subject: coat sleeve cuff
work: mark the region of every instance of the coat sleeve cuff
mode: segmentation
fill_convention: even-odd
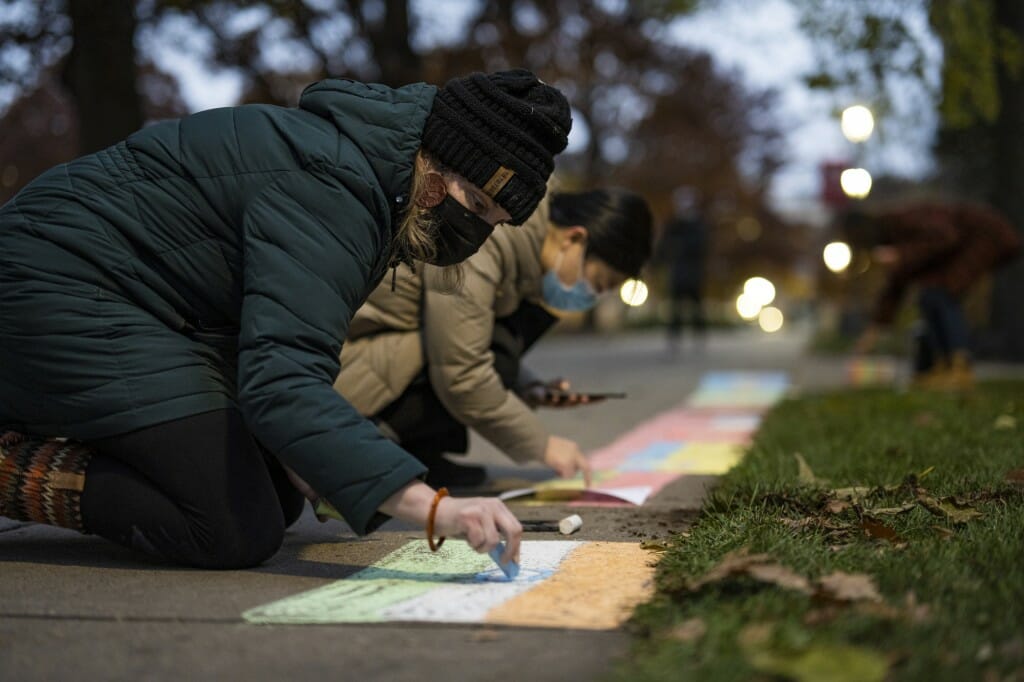
[[[389,498],[409,483],[417,479],[423,480],[427,472],[426,467],[411,455],[407,455],[398,466],[377,480],[369,490],[357,497],[353,495],[351,489],[347,488],[326,496],[329,502],[339,511],[356,534],[362,536],[372,533],[391,517],[379,511],[379,507]]]

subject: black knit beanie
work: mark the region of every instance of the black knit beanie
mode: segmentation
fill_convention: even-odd
[[[512,224],[522,224],[533,212],[545,193],[547,182],[554,168],[554,156],[565,149],[571,125],[571,117],[568,102],[558,90],[542,82],[528,70],[519,69],[489,74],[477,73],[451,80],[438,91],[423,131],[422,144],[425,150],[446,166],[482,189],[510,214]]]

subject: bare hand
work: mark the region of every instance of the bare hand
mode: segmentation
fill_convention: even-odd
[[[440,536],[449,536],[464,539],[478,553],[488,552],[497,546],[503,535],[507,542],[501,563],[506,563],[510,560],[519,561],[519,555],[522,532],[521,524],[503,502],[496,498],[459,498],[445,497],[438,503],[435,519],[435,533]]]
[[[585,487],[591,487],[591,468],[589,462],[576,443],[573,441],[556,436],[549,436],[544,458],[544,463],[557,472],[561,478],[573,478],[577,472],[581,472],[584,479]]]

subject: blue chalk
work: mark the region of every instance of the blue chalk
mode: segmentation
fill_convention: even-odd
[[[519,573],[520,568],[519,564],[511,560],[504,564],[501,563],[501,558],[505,550],[505,543],[499,543],[496,547],[489,552],[489,555],[502,571],[509,580],[515,579]]]

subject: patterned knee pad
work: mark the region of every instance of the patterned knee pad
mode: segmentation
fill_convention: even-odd
[[[0,515],[17,520],[41,523],[83,531],[80,502],[85,479],[84,473],[91,456],[91,451],[79,442],[25,436],[15,432],[0,433]]]

